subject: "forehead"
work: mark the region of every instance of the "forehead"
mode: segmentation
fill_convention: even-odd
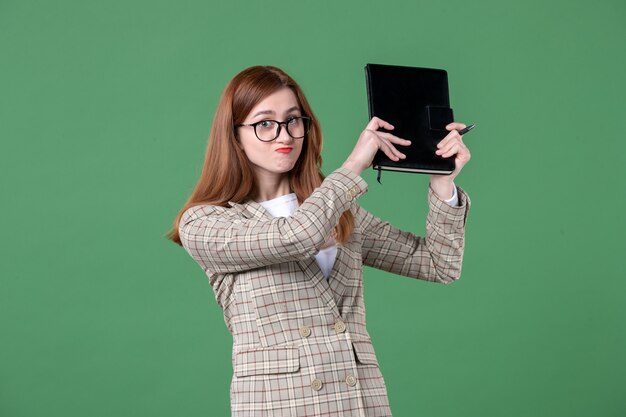
[[[289,87],[285,87],[273,93],[255,105],[248,116],[249,117],[254,117],[258,115],[275,115],[279,116],[293,111],[293,108],[299,109],[300,107],[297,99],[293,91]]]

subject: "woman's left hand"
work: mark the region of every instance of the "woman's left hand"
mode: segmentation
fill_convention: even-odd
[[[436,154],[445,158],[450,157],[455,155],[455,169],[450,175],[431,175],[430,184],[437,195],[443,199],[449,199],[453,194],[454,180],[471,157],[470,151],[463,142],[462,137],[458,132],[466,127],[466,124],[453,122],[446,126],[446,129],[451,132],[442,140],[438,144]]]

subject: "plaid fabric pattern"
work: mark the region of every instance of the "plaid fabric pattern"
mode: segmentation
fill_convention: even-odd
[[[231,385],[231,411],[233,416],[391,416],[386,388],[366,326],[362,282],[362,266],[367,265],[398,274],[439,283],[449,283],[459,278],[464,246],[464,226],[470,202],[464,191],[458,188],[460,207],[451,207],[429,190],[429,211],[424,238],[402,231],[375,217],[357,205],[355,199],[367,191],[367,185],[361,177],[342,167],[329,175],[318,189],[288,218],[274,218],[255,202],[242,204],[230,203],[230,207],[203,205],[191,207],[182,215],[179,231],[184,248],[206,273],[233,339],[232,361],[234,373]],[[355,230],[347,244],[338,244],[338,254],[330,276],[327,281],[313,257],[346,210],[351,210],[355,216]]]

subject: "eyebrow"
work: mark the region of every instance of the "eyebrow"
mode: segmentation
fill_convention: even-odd
[[[275,115],[276,113],[272,110],[261,110],[252,116],[252,118],[254,118],[260,115]],[[290,113],[294,111],[300,111],[300,108],[297,106],[293,106],[286,111],[286,113]]]

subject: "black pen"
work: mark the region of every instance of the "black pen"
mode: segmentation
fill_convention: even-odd
[[[471,130],[475,127],[475,124],[472,124],[457,132],[461,135],[463,135],[465,134]]]

